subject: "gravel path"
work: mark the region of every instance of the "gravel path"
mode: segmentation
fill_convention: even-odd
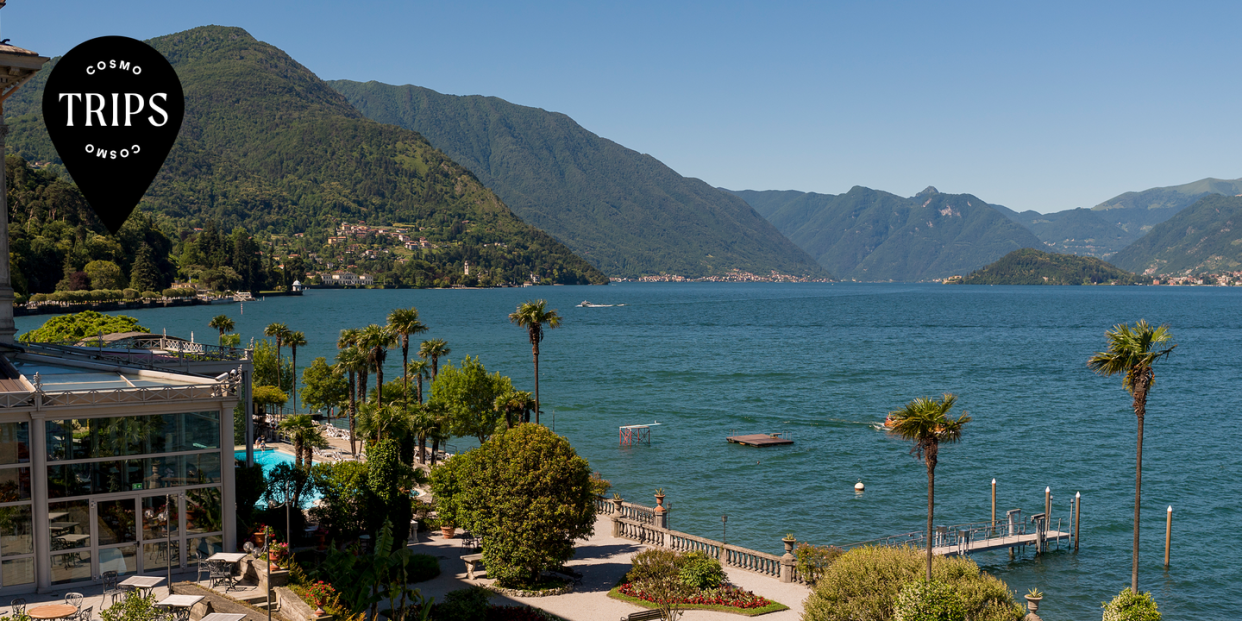
[[[632,556],[649,546],[611,536],[611,519],[597,518],[595,535],[578,545],[575,558],[567,566],[584,576],[581,584],[570,594],[537,598],[517,598],[495,595],[492,603],[524,604],[543,609],[570,621],[599,621],[619,619],[642,608],[610,598],[606,594],[629,569]],[[415,584],[424,595],[442,601],[446,593],[475,584],[489,584],[492,580],[485,578],[468,581],[464,562],[459,559],[466,552],[459,539],[446,539],[437,534],[429,538],[423,533],[419,544],[410,547],[415,552],[440,557],[441,575],[431,581]],[[802,617],[802,604],[810,592],[807,587],[728,567],[726,572],[733,583],[757,594],[789,606],[789,610],[760,616],[764,621],[796,621]],[[743,616],[723,612],[687,610],[682,618],[686,621],[739,621]]]

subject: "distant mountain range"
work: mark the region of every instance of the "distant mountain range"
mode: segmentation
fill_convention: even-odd
[[[1146,235],[1112,257],[1112,264],[1137,273],[1153,275],[1184,275],[1242,270],[1242,197],[1211,194],[1204,197],[1151,229]]]
[[[1122,270],[1096,257],[1067,255],[1026,248],[1009,253],[1000,259],[961,278],[955,278],[945,284],[990,285],[1075,285],[1104,284],[1125,285],[1149,283],[1151,279]]]
[[[564,114],[514,104],[494,97],[445,95],[425,88],[339,80],[328,82],[367,118],[417,131],[454,160],[467,168],[523,219],[551,234],[611,276],[632,277],[666,273],[693,277],[723,274],[733,268],[765,276],[773,271],[800,276],[830,277],[829,273],[742,200],[696,179],[683,177],[654,158],[595,135]]]
[[[427,281],[460,277],[462,261],[471,261],[489,282],[521,282],[534,273],[546,281],[566,284],[607,283],[606,276],[551,236],[518,218],[477,178],[415,132],[366,119],[338,93],[281,50],[257,40],[240,28],[209,26],[152,39],[149,43],[167,57],[178,72],[186,97],[185,119],[173,149],[140,207],[169,219],[182,231],[210,220],[224,232],[242,225],[251,232],[300,233],[326,241],[338,222],[364,220],[371,225],[405,223],[440,247],[405,265]],[[43,88],[55,60],[4,105],[10,127],[8,148],[30,160],[59,161],[39,111]]]
[[[983,200],[968,194],[942,194],[931,186],[914,197],[900,197],[887,192],[856,186],[845,194],[835,195],[782,191],[735,191],[789,238],[813,256],[824,267],[841,278],[868,281],[912,281],[931,280],[969,273],[1017,249],[1044,246],[1032,232],[1007,218]]]
[[[998,205],[993,206],[1015,221],[1027,227],[1052,249],[1059,252],[1088,255],[1107,258],[1133,243],[1154,227],[1203,197],[1212,194],[1232,196],[1242,193],[1242,179],[1228,180],[1206,178],[1195,182],[1176,186],[1153,188],[1139,192],[1127,192],[1105,201],[1088,210],[1081,208],[1046,214],[1033,211],[1017,212]]]

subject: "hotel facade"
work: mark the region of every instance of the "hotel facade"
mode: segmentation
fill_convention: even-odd
[[[37,345],[22,347],[7,346],[0,360],[0,521],[0,593],[29,592],[98,581],[106,570],[122,575],[153,574],[189,569],[214,552],[236,550],[233,409],[246,392],[247,363],[213,377],[161,369],[160,358],[178,359],[167,351],[147,352],[145,364],[134,364],[133,353]]]

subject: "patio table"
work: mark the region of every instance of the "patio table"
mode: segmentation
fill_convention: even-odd
[[[69,617],[78,613],[78,607],[67,604],[50,604],[31,608],[27,610],[27,615],[35,619],[59,619]]]

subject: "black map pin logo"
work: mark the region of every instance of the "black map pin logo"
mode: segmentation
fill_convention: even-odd
[[[105,36],[81,43],[62,57],[47,80],[43,100],[44,121],[59,156],[96,214],[111,233],[116,233],[130,215],[161,168],[176,139],[184,114],[184,95],[178,76],[169,62],[158,51],[141,41],[121,36]]]

